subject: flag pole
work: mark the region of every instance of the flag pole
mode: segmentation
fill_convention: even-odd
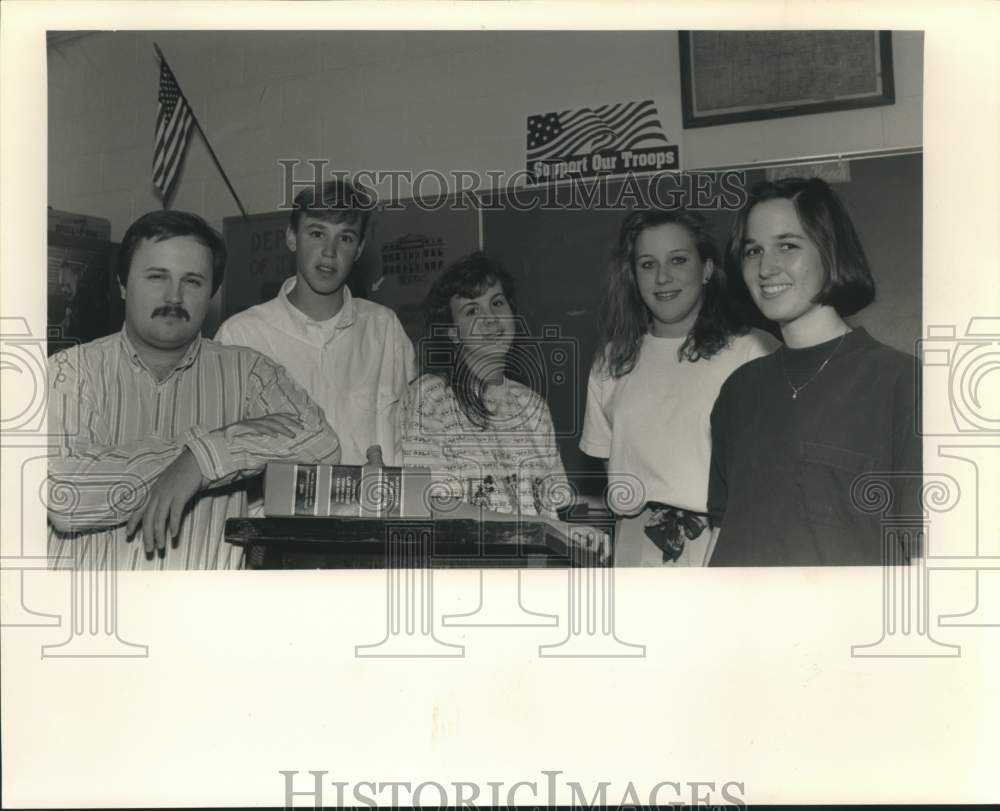
[[[188,102],[188,107],[191,113],[192,120],[198,132],[200,133],[213,161],[218,169],[231,194],[237,203],[244,219],[248,218],[247,213],[240,199],[234,189],[229,179],[211,145],[195,114],[192,106]],[[154,41],[153,45],[157,55],[164,65],[175,83],[179,87],[175,76],[159,46]]]

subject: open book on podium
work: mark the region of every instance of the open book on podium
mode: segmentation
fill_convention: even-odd
[[[491,512],[435,490],[428,468],[384,467],[372,452],[364,466],[270,463],[264,476],[265,518],[233,518],[226,522],[226,541],[245,547],[247,569],[314,568],[500,568],[603,566],[610,563],[610,520],[563,521],[541,516],[524,516]]]

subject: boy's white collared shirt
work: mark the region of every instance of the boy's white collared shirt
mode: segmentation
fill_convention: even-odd
[[[385,464],[401,465],[400,440],[397,422],[397,409],[409,383],[417,376],[413,346],[394,312],[383,305],[353,297],[345,286],[343,306],[336,316],[325,321],[314,321],[292,305],[287,296],[296,284],[295,276],[285,281],[275,298],[234,315],[223,323],[215,338],[222,343],[249,346],[284,366],[291,377],[319,404],[340,439],[342,450],[341,464],[364,464],[366,448],[376,443],[382,446]]]

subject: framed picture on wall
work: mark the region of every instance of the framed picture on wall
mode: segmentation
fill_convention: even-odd
[[[888,31],[678,31],[683,121],[684,129],[893,104],[895,100],[892,63],[892,36]]]

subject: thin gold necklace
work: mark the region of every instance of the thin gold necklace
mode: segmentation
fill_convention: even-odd
[[[797,399],[799,393],[814,380],[815,380],[829,363],[839,349],[848,332],[844,332],[831,353],[818,368],[804,383],[799,386],[795,386],[791,381],[787,373],[785,365],[785,352],[782,352],[781,359],[782,371],[787,383],[792,391],[792,400]]]

